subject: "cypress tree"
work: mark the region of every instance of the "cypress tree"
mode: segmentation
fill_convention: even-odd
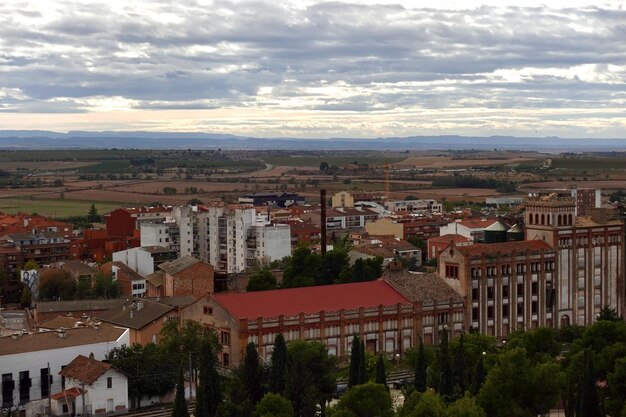
[[[599,401],[595,384],[595,376],[593,368],[593,361],[591,351],[587,348],[584,352],[583,361],[584,365],[583,372],[579,387],[578,403],[576,417],[601,417],[602,415],[599,405]]]
[[[285,390],[287,373],[287,347],[283,335],[279,333],[276,335],[274,343],[274,348],[271,359],[271,365],[269,373],[269,391],[278,394],[283,394]]]
[[[427,368],[424,350],[423,342],[420,337],[420,343],[418,352],[417,365],[416,365],[414,382],[415,388],[418,392],[425,392],[427,387]]]
[[[452,371],[450,364],[448,341],[448,331],[445,327],[440,333],[439,355],[438,356],[441,370],[438,393],[445,399],[449,399],[449,397],[452,393],[453,384]]]
[[[376,374],[375,383],[378,384],[382,384],[386,386],[387,384],[387,380],[384,362],[382,355],[379,355],[376,366]]]
[[[478,393],[485,379],[485,372],[483,360],[484,355],[481,355],[477,364],[473,380],[472,389],[472,393],[475,397]]]
[[[183,371],[182,367],[179,369],[178,380],[176,387],[176,393],[172,411],[172,417],[189,417],[187,402],[185,398],[184,387],[184,382]]]
[[[365,344],[363,340],[361,340],[360,343],[360,355],[359,359],[358,380],[358,384],[364,384],[366,381],[366,365],[365,361],[366,357],[365,352]]]
[[[456,353],[455,359],[454,370],[455,383],[459,386],[461,393],[465,391],[466,387],[466,360],[464,344],[464,335],[460,334],[459,343],[458,349]]]
[[[246,350],[243,367],[243,379],[244,385],[247,395],[247,397],[253,405],[257,404],[263,396],[262,379],[262,370],[259,364],[259,358],[256,346],[252,341],[246,346]]]
[[[360,357],[361,355],[360,340],[358,335],[354,335],[352,340],[350,361],[349,374],[348,387],[350,388],[359,384],[359,370],[361,361]]]

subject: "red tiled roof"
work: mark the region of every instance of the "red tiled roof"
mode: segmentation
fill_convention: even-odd
[[[444,235],[435,237],[428,239],[428,242],[437,243],[447,243],[452,242],[459,243],[468,242],[471,240],[464,236],[456,234],[446,234]]]
[[[485,228],[491,225],[497,221],[492,219],[487,220],[477,219],[467,219],[460,221],[459,224],[471,229]]]
[[[81,389],[76,387],[73,387],[68,389],[51,395],[50,398],[53,400],[59,400],[64,399],[65,396],[75,398],[82,394],[82,390]]]
[[[82,355],[79,355],[60,371],[59,374],[67,378],[70,378],[84,383],[90,385],[111,368],[113,368],[111,364],[95,360],[91,354],[89,358]]]
[[[411,302],[383,280],[365,282],[297,288],[241,293],[216,293],[211,297],[237,319],[250,319],[276,317],[280,315],[291,316],[301,313],[309,314],[324,311],[330,312],[345,309],[356,309],[362,307],[372,307],[380,305],[394,305],[399,303],[406,304]]]
[[[528,241],[524,241],[506,242],[494,244],[475,244],[467,246],[457,246],[456,248],[463,254],[467,256],[479,256],[484,253],[487,254],[519,252],[545,250],[553,250],[546,242],[539,240],[530,240]]]

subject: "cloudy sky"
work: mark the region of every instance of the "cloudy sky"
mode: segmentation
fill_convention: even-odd
[[[68,0],[1,0],[0,5],[0,129],[200,131],[264,137],[367,137],[445,134],[586,137],[626,137],[626,6],[623,2],[551,1],[392,1],[316,1],[154,0],[90,1]]]

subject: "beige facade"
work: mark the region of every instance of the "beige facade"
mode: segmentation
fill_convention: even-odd
[[[543,240],[552,246],[556,252],[557,280],[555,299],[561,325],[569,324],[586,325],[592,324],[604,305],[614,308],[622,315],[624,299],[623,245],[624,225],[621,220],[613,219],[602,209],[592,210],[591,216],[576,216],[576,199],[549,196],[540,198],[530,198],[526,200],[526,238]]]
[[[331,198],[331,203],[333,208],[342,207],[346,207],[350,208],[354,207],[354,198],[351,193],[344,191],[334,193]]]
[[[365,228],[366,232],[372,235],[376,235],[393,236],[400,239],[404,239],[404,227],[403,223],[396,222],[390,218],[384,218],[375,221],[366,223]]]

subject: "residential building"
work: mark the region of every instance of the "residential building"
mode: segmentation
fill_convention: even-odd
[[[100,300],[81,300],[59,301],[36,301],[34,311],[34,319],[36,324],[61,316],[76,317],[80,317],[84,321],[91,318],[99,313],[122,305],[125,299],[102,299]]]
[[[66,389],[51,395],[52,414],[60,415],[68,414],[99,415],[127,412],[129,407],[128,400],[128,379],[126,374],[108,363],[96,360],[91,352],[88,357],[79,355],[61,370],[59,374],[66,379]]]
[[[112,349],[130,344],[129,331],[104,324],[91,326],[36,333],[25,332],[2,338],[0,342],[0,368],[2,375],[2,407],[20,413],[26,417],[32,417],[50,414],[48,407],[48,396],[68,388],[66,378],[57,374],[78,355],[93,353],[95,359],[103,360]]]
[[[331,207],[336,208],[341,207],[354,208],[354,199],[353,195],[349,192],[345,191],[341,191],[336,193],[331,196]]]
[[[106,274],[110,274],[119,284],[122,297],[139,298],[146,296],[146,278],[142,276],[124,263],[119,261],[111,261],[100,266],[100,271]]]
[[[112,211],[104,215],[106,229],[109,235],[114,236],[134,236],[136,230],[140,230],[141,225],[145,223],[161,222],[165,217],[170,215],[171,208],[159,206],[157,207],[121,208]]]
[[[461,235],[475,242],[484,242],[484,230],[497,221],[494,219],[464,219],[462,220],[457,220],[446,225],[440,228],[440,235],[454,234]]]
[[[246,243],[247,252],[246,257],[246,269],[253,267],[259,263],[268,264],[275,260],[279,260],[291,255],[291,227],[287,224],[276,224],[274,225],[257,225],[253,226],[249,229],[248,236]]]
[[[135,343],[144,345],[150,343],[157,343],[159,339],[159,335],[161,330],[168,321],[175,321],[179,322],[179,315],[177,310],[173,306],[159,302],[146,299],[135,299],[133,300],[126,300],[122,305],[103,312],[98,313],[96,317],[99,321],[115,326],[128,329],[129,346]]]
[[[296,193],[280,192],[282,193],[268,192],[259,192],[255,193],[248,193],[238,199],[239,204],[249,204],[255,207],[262,206],[287,207],[304,201],[304,198]]]
[[[326,226],[327,230],[345,230],[365,227],[366,223],[375,220],[379,217],[378,213],[368,208],[356,208],[340,207],[335,209],[327,209],[326,218]],[[306,221],[310,221],[319,226],[321,225],[321,210],[315,210],[302,214],[301,219]]]
[[[126,265],[130,268],[144,277],[156,271],[161,263],[173,260],[178,257],[176,252],[172,249],[162,246],[147,246],[141,247],[133,248],[113,253],[112,258],[113,262],[117,261]]]
[[[384,205],[387,210],[394,213],[426,214],[433,213],[440,213],[444,210],[442,204],[432,199],[426,199],[422,200],[390,200],[385,202]]]
[[[186,256],[172,261],[161,264],[159,267],[162,272],[162,289],[159,296],[170,297],[192,295],[196,297],[202,297],[214,291],[214,267],[211,265],[193,257]]]
[[[464,236],[455,234],[449,234],[441,236],[433,237],[427,240],[427,259],[437,259],[442,251],[447,247],[452,244],[459,246],[469,245],[473,243],[470,239]]]

